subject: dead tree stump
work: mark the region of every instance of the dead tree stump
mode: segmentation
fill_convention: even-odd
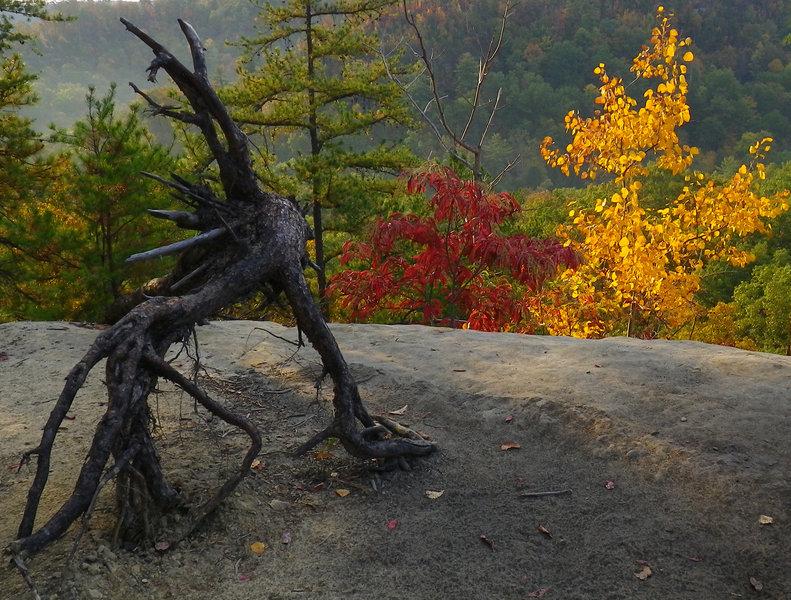
[[[190,210],[180,211],[151,210],[151,214],[197,232],[194,238],[129,258],[135,260],[179,253],[178,263],[170,274],[148,283],[114,308],[116,322],[101,333],[82,360],[71,370],[58,400],[46,424],[40,444],[24,457],[37,456],[37,466],[16,540],[7,545],[19,565],[24,558],[45,548],[91,507],[105,479],[116,477],[119,526],[126,537],[153,540],[153,517],[183,503],[163,474],[151,430],[148,397],[160,377],[173,382],[214,414],[246,432],[252,443],[238,470],[204,506],[192,507],[178,530],[164,537],[175,543],[221,503],[246,475],[262,444],[256,426],[211,399],[199,386],[176,370],[164,358],[169,347],[191,335],[194,327],[226,306],[261,290],[284,293],[295,315],[298,326],[318,352],[334,385],[334,418],[327,428],[300,448],[303,452],[326,437],[337,437],[352,455],[365,458],[389,458],[429,454],[436,446],[418,436],[406,437],[375,421],[363,406],[353,377],[307,286],[303,271],[309,263],[306,244],[312,233],[299,207],[291,200],[260,190],[253,170],[246,136],[235,123],[209,83],[201,40],[189,24],[178,21],[191,51],[193,70],[186,68],[168,50],[123,18],[125,28],[152,49],[155,57],[148,68],[150,82],[164,69],[187,99],[188,109],[160,106],[133,84],[129,84],[146,100],[155,113],[198,127],[218,166],[221,194],[173,174],[170,181],[151,174],[171,186]],[[90,371],[105,357],[108,403],[71,496],[44,525],[34,530],[34,522],[50,468],[50,458],[57,431]]]

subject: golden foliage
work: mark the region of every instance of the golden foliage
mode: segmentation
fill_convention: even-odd
[[[546,137],[540,150],[547,163],[569,176],[572,171],[583,179],[595,179],[599,172],[610,174],[621,187],[609,197],[598,199],[593,210],[570,211],[571,225],[560,226],[559,235],[585,258],[582,268],[563,272],[546,305],[553,309],[543,316],[551,333],[589,337],[602,335],[626,324],[626,334],[656,335],[660,328],[677,328],[693,319],[698,309],[693,297],[700,287],[700,272],[705,262],[723,260],[742,266],[754,258],[734,245],[736,238],[755,232],[769,234],[767,221],[788,208],[786,192],[767,199],[755,192],[755,179],[764,179],[764,158],[773,140],[765,138],[750,148],[751,162],[741,166],[728,182],[718,184],[699,173],[688,174],[682,192],[659,209],[646,208],[641,202],[642,179],[650,172],[645,159],[653,154],[658,168],[677,174],[688,169],[698,149],[680,144],[676,129],[691,119],[687,101],[686,62],[693,60],[689,38],[682,40],[660,7],[650,44],[633,61],[632,71],[638,79],[653,82],[643,96],[642,105],[628,95],[623,80],[609,76],[601,63],[594,71],[602,82],[596,103],[601,107],[592,117],[584,119],[574,110],[566,116],[566,128],[573,137],[564,154],[554,147],[554,142]]]

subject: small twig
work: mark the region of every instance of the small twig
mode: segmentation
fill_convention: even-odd
[[[80,541],[86,531],[97,501],[99,494],[106,484],[116,476],[134,457],[140,449],[140,444],[133,443],[118,459],[112,467],[108,471],[97,485],[90,503],[83,516],[81,526],[72,545],[71,551],[61,572],[61,582],[63,582],[69,569],[77,550]]]
[[[551,496],[556,496],[569,494],[573,493],[571,489],[564,489],[562,490],[549,491],[533,492],[527,492],[519,495],[524,498],[533,498]]]
[[[41,597],[31,576],[30,572],[21,555],[17,553],[15,553],[13,560],[22,577],[29,587],[34,596],[35,600],[41,600]]]
[[[273,333],[265,328],[261,327],[254,327],[250,334],[248,336],[248,341],[251,334],[252,336],[252,331],[259,330],[263,331],[268,334],[275,338],[290,344],[300,347],[304,345],[304,343],[291,340]]]

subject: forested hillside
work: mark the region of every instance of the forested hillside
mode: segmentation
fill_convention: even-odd
[[[150,50],[130,40],[119,20],[124,17],[149,32],[182,58],[181,52],[186,52],[176,20],[181,18],[195,25],[209,51],[209,63],[217,83],[234,76],[235,62],[239,52],[225,44],[225,40],[236,40],[242,35],[249,35],[258,9],[247,0],[144,0],[140,2],[68,1],[49,3],[50,10],[74,17],[73,21],[56,23],[36,21],[20,28],[30,33],[34,40],[25,47],[24,56],[30,71],[40,76],[36,86],[41,101],[26,113],[38,121],[39,128],[44,129],[51,121],[65,128],[81,117],[84,111],[84,99],[90,85],[103,94],[112,82],[118,83],[118,100],[120,104],[132,102],[134,95],[127,82],[141,80],[141,75],[151,59]]]
[[[594,2],[586,0],[524,0],[516,4],[508,21],[503,49],[491,69],[484,96],[493,98],[498,87],[503,89],[503,107],[494,122],[487,146],[489,170],[496,171],[517,154],[522,159],[507,181],[509,188],[545,186],[561,181],[546,168],[536,149],[543,136],[559,137],[565,113],[572,108],[590,106],[596,90],[592,69],[603,61],[610,72],[627,76],[631,61],[651,28],[656,2],[645,0]],[[766,0],[718,2],[694,0],[666,3],[678,29],[693,39],[696,61],[690,66],[689,92],[692,120],[682,133],[702,149],[701,164],[714,169],[727,155],[743,156],[749,144],[743,134],[762,132],[776,138],[773,160],[782,161],[791,156],[791,49],[785,44],[791,12],[788,2]],[[70,0],[50,4],[59,11],[78,18],[70,23],[35,23],[31,26],[38,55],[29,44],[25,57],[31,71],[40,75],[36,88],[42,101],[28,113],[37,119],[40,130],[51,121],[66,127],[82,114],[89,84],[103,92],[112,80],[119,84],[118,99],[123,103],[133,98],[125,82],[139,79],[149,53],[126,39],[117,19],[123,15],[174,49],[181,47],[175,20],[182,17],[197,27],[209,50],[209,63],[218,83],[232,79],[239,50],[224,43],[253,35],[261,3],[244,0],[144,0],[140,2],[86,2]],[[448,100],[450,121],[463,121],[476,80],[479,56],[498,27],[504,3],[499,0],[408,0],[434,57],[439,82]],[[382,17],[377,26],[385,47],[393,48],[403,41],[414,43],[399,11],[395,10]],[[420,130],[410,135],[409,144],[421,156],[437,149],[430,134]]]
[[[172,196],[155,181],[134,179],[137,172],[181,173],[208,186],[217,185],[216,164],[188,124],[150,116],[177,102],[164,76],[146,88],[152,111],[135,102],[127,81],[144,84],[151,53],[125,33],[120,16],[140,26],[189,63],[177,18],[192,23],[204,42],[209,72],[221,98],[252,143],[256,173],[263,187],[304,204],[315,235],[308,248],[314,269],[307,272],[325,311],[331,318],[460,325],[483,329],[594,336],[682,337],[791,354],[791,217],[788,213],[791,160],[791,4],[779,1],[679,2],[662,7],[648,1],[530,0],[276,0],[145,0],[140,2],[0,0],[0,8],[25,13],[0,16],[0,84],[4,134],[0,139],[0,320],[35,318],[102,319],[102,308],[160,272],[160,264],[124,265],[129,253],[166,242],[143,208],[172,208]],[[270,316],[267,297],[230,308],[233,316]],[[72,20],[32,20],[45,5]]]

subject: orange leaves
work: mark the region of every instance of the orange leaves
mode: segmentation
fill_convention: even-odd
[[[249,548],[251,552],[258,555],[262,555],[266,551],[267,547],[263,542],[257,541],[251,544]]]
[[[638,78],[659,80],[655,88],[644,92],[644,104],[638,108],[638,101],[628,95],[622,79],[608,76],[604,64],[600,63],[594,70],[600,81],[600,94],[594,101],[599,108],[592,117],[583,119],[574,111],[565,118],[566,128],[573,140],[564,153],[553,147],[554,141],[547,137],[541,144],[540,151],[547,163],[569,176],[572,171],[582,178],[595,178],[598,170],[613,174],[618,182],[630,177],[645,175],[647,171],[643,164],[649,150],[656,155],[661,167],[677,173],[690,165],[698,149],[678,146],[675,128],[690,120],[689,107],[686,102],[687,82],[685,77],[686,67],[680,61],[690,62],[694,57],[688,50],[679,60],[677,53],[691,43],[689,39],[678,41],[678,31],[670,28],[668,19],[660,15],[660,26],[654,30],[650,48],[646,47],[633,61],[632,70]]]
[[[766,177],[762,160],[770,148],[771,138],[760,140],[750,148],[752,163],[741,166],[729,181],[719,184],[698,173],[689,176],[681,193],[658,208],[646,208],[641,201],[641,179],[648,174],[647,159],[650,154],[656,157],[656,167],[677,174],[687,169],[699,150],[680,143],[675,130],[690,121],[685,62],[693,61],[690,38],[681,39],[660,6],[650,43],[634,60],[631,70],[638,78],[655,81],[642,96],[642,105],[628,95],[622,79],[609,76],[601,63],[593,70],[601,82],[594,115],[584,119],[575,111],[565,117],[566,128],[573,138],[562,153],[548,137],[541,143],[541,153],[547,163],[569,176],[573,172],[583,178],[593,178],[599,170],[610,174],[621,187],[609,197],[599,198],[592,210],[570,211],[571,224],[560,228],[559,236],[585,260],[578,270],[563,272],[552,290],[552,300],[544,298],[546,326],[550,333],[590,337],[614,329],[644,336],[655,336],[662,327],[678,327],[693,319],[698,309],[693,296],[700,289],[700,271],[707,262],[725,260],[735,265],[744,265],[753,258],[736,247],[736,238],[754,233],[769,233],[766,221],[788,208],[787,192],[768,198],[756,194],[754,183]]]

